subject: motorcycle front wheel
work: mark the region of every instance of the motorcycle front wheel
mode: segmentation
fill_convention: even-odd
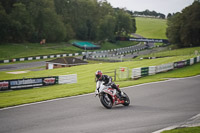
[[[104,107],[108,109],[111,109],[113,104],[112,101],[112,100],[109,96],[108,94],[104,93],[101,95],[100,96],[100,100]]]
[[[129,106],[130,102],[130,100],[127,94],[125,93],[124,92],[125,98],[123,105],[125,106]]]

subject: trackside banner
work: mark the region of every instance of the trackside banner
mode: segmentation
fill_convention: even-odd
[[[57,84],[58,82],[58,76],[53,76],[55,77],[50,77],[34,78],[20,79],[12,80],[0,81],[0,91],[3,90],[12,90],[21,89],[28,88],[39,87],[44,86]]]
[[[144,42],[160,43],[169,43],[169,41],[165,39],[159,39],[145,38],[136,38],[122,37],[116,37],[116,40],[119,41],[131,41]]]

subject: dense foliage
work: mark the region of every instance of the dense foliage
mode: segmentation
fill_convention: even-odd
[[[139,12],[140,11],[135,11],[133,14],[133,15],[138,16],[148,16],[160,18],[165,19],[165,15],[161,13],[157,13],[156,11],[151,11],[147,9],[147,10]]]
[[[126,35],[132,32],[136,31],[135,23],[135,19],[131,17],[131,15],[122,9],[115,9],[105,0],[46,0],[0,0],[0,42],[38,42],[42,39],[46,39],[48,43],[49,42],[53,42],[66,41],[73,38],[77,39],[86,40],[100,40],[113,39],[115,35]]]
[[[200,2],[195,1],[191,6],[189,6],[182,10],[182,13],[177,13],[169,18],[167,23],[168,25],[167,32],[167,36],[168,38],[171,43],[176,44],[180,47],[187,47],[196,46],[200,46]]]

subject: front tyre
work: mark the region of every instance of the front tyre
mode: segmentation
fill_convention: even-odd
[[[113,104],[112,105],[112,100],[109,96],[108,94],[104,93],[100,95],[100,100],[104,107],[108,109],[111,109]]]
[[[130,100],[127,94],[125,93],[124,92],[125,98],[123,105],[125,106],[129,106],[130,102]]]

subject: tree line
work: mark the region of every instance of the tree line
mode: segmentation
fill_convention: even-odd
[[[200,2],[196,1],[194,1],[193,4],[183,9],[181,13],[179,12],[172,15],[168,15],[171,16],[168,18],[167,25],[168,25],[167,29],[166,34],[168,38],[171,43],[176,44],[180,47],[185,47],[200,46]]]
[[[67,41],[71,39],[92,40],[112,40],[116,36],[127,35],[136,31],[135,19],[128,13],[124,9],[114,8],[105,0],[0,0],[0,42],[38,42],[42,39],[46,39],[48,43],[49,42],[54,42]]]
[[[147,10],[139,12],[140,11],[134,11],[133,15],[136,16],[149,16],[159,18],[165,19],[166,16],[165,15],[161,13],[157,13],[156,11],[151,11],[147,9]]]

